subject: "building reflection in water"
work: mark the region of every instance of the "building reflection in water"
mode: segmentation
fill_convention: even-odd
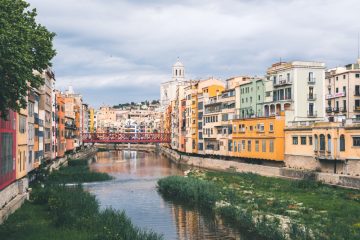
[[[153,153],[137,151],[111,151],[107,152],[99,152],[90,166],[93,171],[104,172],[111,174],[116,179],[110,183],[106,182],[95,184],[88,187],[89,191],[96,195],[102,207],[110,207],[115,209],[124,210],[136,226],[164,234],[164,239],[192,240],[203,239],[239,239],[244,240],[253,238],[245,238],[239,233],[226,226],[218,219],[213,216],[204,215],[195,210],[191,210],[181,205],[164,200],[156,190],[156,186],[158,179],[172,175],[180,175],[184,173],[173,163],[163,156]]]
[[[190,210],[186,209],[182,206],[173,204],[172,207],[172,215],[176,224],[176,228],[178,235],[178,239],[184,240],[217,239],[233,239],[239,240],[243,239],[238,232],[236,232],[231,229],[224,226],[220,219],[215,218],[215,216],[208,216],[204,217],[195,210]]]

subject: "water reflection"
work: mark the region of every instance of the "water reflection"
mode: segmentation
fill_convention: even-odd
[[[164,234],[164,239],[177,239],[181,240],[202,239],[246,239],[238,233],[227,227],[216,217],[200,214],[197,210],[189,209],[184,206],[164,200],[156,190],[156,183],[158,179],[166,176],[183,174],[183,172],[166,158],[157,154],[137,151],[111,151],[109,152],[99,152],[91,165],[91,170],[102,172],[106,172],[115,177],[115,181],[94,184],[88,186],[89,191],[96,195],[102,208],[109,207],[116,209],[124,210],[131,219],[134,224],[140,227],[160,233]]]

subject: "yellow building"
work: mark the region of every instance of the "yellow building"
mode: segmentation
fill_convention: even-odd
[[[285,117],[283,112],[279,116],[261,117],[257,118],[235,119],[233,121],[232,140],[233,138],[232,144],[229,148],[230,155],[234,157],[238,157],[246,159],[279,161],[280,162],[284,161],[284,149],[285,145],[284,140]]]
[[[90,133],[94,133],[95,131],[95,121],[94,117],[95,118],[94,110],[95,109],[91,108],[89,110],[89,129]]]
[[[356,176],[360,174],[360,165],[359,161],[360,157],[360,124],[352,123],[345,124],[332,122],[320,122],[309,126],[293,126],[285,128],[285,139],[286,143],[285,150],[285,164],[287,167],[299,169],[314,170],[330,173],[344,174]]]
[[[25,176],[27,173],[26,165],[28,156],[27,157],[28,148],[28,144],[27,123],[27,109],[21,109],[19,114],[18,112],[17,117],[17,134],[16,138],[17,142],[17,147],[16,151],[17,155],[16,168],[16,179],[19,179]]]
[[[225,85],[222,81],[212,78],[206,80],[198,81],[192,83],[187,87],[185,88],[186,104],[186,144],[186,152],[191,153],[203,153],[203,133],[202,129],[203,125],[202,120],[203,115],[204,103],[208,102],[209,98],[218,96],[225,89]],[[201,99],[200,104],[199,103],[199,98]]]

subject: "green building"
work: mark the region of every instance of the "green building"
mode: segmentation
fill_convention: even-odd
[[[243,83],[237,87],[241,88],[237,91],[239,96],[236,96],[236,101],[239,101],[237,105],[239,108],[237,114],[239,118],[245,118],[258,117],[263,115],[262,103],[264,102],[264,90],[265,92],[264,79],[262,78],[252,78],[247,82]]]

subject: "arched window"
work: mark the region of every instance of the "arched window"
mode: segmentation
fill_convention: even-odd
[[[331,152],[332,148],[331,140],[331,136],[329,133],[327,136],[327,142],[328,140],[327,144],[328,146],[327,147],[327,151],[330,152]]]
[[[317,151],[318,151],[318,137],[315,133],[314,137],[315,141],[313,142],[315,143],[314,146],[314,150]]]
[[[178,70],[176,68],[175,72],[175,76],[179,75],[178,74]]]
[[[345,151],[345,139],[344,135],[341,135],[340,138],[340,151]]]
[[[181,70],[179,70],[179,76],[181,76]]]
[[[320,136],[320,151],[325,151],[325,137],[322,133]]]

